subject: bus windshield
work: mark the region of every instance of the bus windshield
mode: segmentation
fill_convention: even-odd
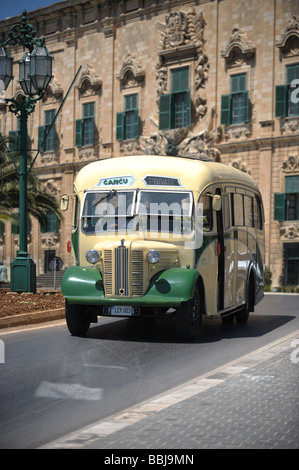
[[[158,232],[164,231],[183,233],[183,224],[187,219],[191,222],[192,210],[192,193],[185,191],[162,191],[134,190],[120,191],[112,190],[110,191],[87,191],[84,199],[81,217],[82,219],[82,231],[86,234],[98,234],[123,230],[137,231],[142,230],[146,230]],[[188,225],[188,233],[190,230],[190,223]]]
[[[113,231],[123,225],[123,228],[127,228],[128,220],[132,219],[134,214],[135,198],[135,191],[120,191],[112,190],[108,192],[91,191],[86,193],[84,200],[82,212],[82,232],[88,234],[93,234],[96,232],[109,231]]]

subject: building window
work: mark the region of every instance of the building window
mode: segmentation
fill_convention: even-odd
[[[245,123],[248,122],[249,116],[249,103],[248,92],[246,89],[246,74],[238,74],[230,77],[231,81],[230,86],[231,93],[226,95],[221,95],[221,124],[225,125]]]
[[[41,146],[44,142],[43,149],[46,152],[55,150],[55,126],[54,124],[49,133],[48,132],[50,127],[55,117],[55,110],[48,110],[50,111],[45,111],[44,118],[45,125],[43,126],[39,126],[38,131],[38,148],[41,148]],[[45,135],[46,137],[47,135],[45,142],[44,141]]]
[[[289,176],[285,178],[285,193],[274,193],[274,220],[282,221],[289,220],[299,220],[299,176]]]
[[[284,284],[289,285],[299,285],[299,243],[289,243],[284,245],[283,249],[284,253]]]
[[[286,85],[280,85],[276,86],[276,97],[275,116],[278,117],[299,116],[299,102],[295,103],[298,101],[298,93],[296,93],[296,88],[291,86],[293,81],[294,80],[299,79],[299,64],[294,64],[286,67]]]
[[[160,99],[159,120],[159,129],[164,130],[178,128],[184,128],[191,125],[191,102],[189,86],[189,67],[185,67],[183,68],[171,70],[171,93],[167,94],[161,95]]]
[[[58,219],[55,213],[49,210],[47,212],[47,218],[44,224],[41,224],[41,233],[54,233],[58,232]]]
[[[138,94],[132,94],[124,97],[124,112],[118,112],[117,116],[116,137],[118,141],[125,140],[134,139],[138,138],[139,134],[139,122],[138,99]]]
[[[87,103],[83,104],[83,119],[76,119],[76,146],[88,146],[94,144],[94,102],[90,102],[92,103]]]

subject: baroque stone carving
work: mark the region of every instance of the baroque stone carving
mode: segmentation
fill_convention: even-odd
[[[283,54],[290,55],[299,55],[299,17],[293,16],[288,22],[282,34],[280,39],[276,42],[276,46],[280,49]]]
[[[60,234],[56,233],[58,234],[52,235],[42,235],[41,239],[42,247],[42,248],[46,248],[53,247],[59,243],[60,238]]]
[[[289,135],[298,134],[299,130],[299,118],[293,117],[288,117],[284,118],[281,118],[280,122],[280,126],[282,135]]]
[[[284,222],[282,226],[280,228],[280,238],[283,239],[290,239],[299,238],[299,224],[289,223]]]
[[[287,171],[287,170],[292,171],[299,169],[299,159],[298,154],[292,154],[294,155],[289,155],[287,159],[284,161],[283,161],[281,169]]]
[[[125,58],[123,65],[117,78],[121,83],[124,86],[128,87],[132,87],[138,85],[138,83],[144,79],[145,72],[144,71],[136,57],[129,53]]]
[[[43,101],[47,101],[48,103],[53,102],[55,102],[62,97],[63,91],[61,84],[59,83],[54,74],[49,84],[43,97]]]
[[[102,82],[99,77],[95,73],[92,67],[91,67],[87,64],[81,71],[79,78],[75,87],[79,89],[81,95],[88,94],[86,95],[93,94],[102,84]]]
[[[228,65],[241,65],[245,61],[251,58],[255,55],[256,47],[252,42],[248,40],[245,32],[238,28],[234,28],[230,36],[225,50],[221,51],[221,55],[226,61]]]
[[[217,161],[221,161],[220,151],[215,146],[223,139],[223,131],[222,126],[213,127],[213,120],[215,109],[212,107],[209,120],[206,124],[205,128],[199,132],[195,131],[191,134],[187,128],[181,128],[164,131],[158,130],[158,124],[153,118],[149,117],[148,120],[154,129],[149,137],[140,137],[140,143],[142,154],[147,154],[164,155],[166,149],[168,154],[186,156],[197,159]]]
[[[242,161],[241,159],[237,159],[231,162],[231,166],[241,171],[250,175],[251,174],[251,170],[247,170],[246,167],[246,166]]]
[[[165,24],[159,23],[161,37],[157,63],[156,68],[157,92],[157,101],[162,93],[166,93],[167,89],[167,64],[170,60],[175,61],[175,56],[185,57],[189,57],[195,60],[195,104],[196,116],[202,118],[207,112],[206,96],[204,91],[205,83],[208,78],[209,66],[208,57],[204,49],[204,30],[206,23],[202,11],[197,14],[193,8],[186,13],[182,11],[172,12],[165,16]]]
[[[237,126],[226,126],[225,135],[226,136],[224,136],[226,140],[231,142],[234,141],[243,140],[247,140],[250,136],[252,132],[252,128],[251,124],[243,124],[245,125]]]

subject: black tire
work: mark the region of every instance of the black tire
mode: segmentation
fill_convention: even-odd
[[[70,333],[74,336],[84,336],[87,332],[90,326],[90,316],[87,312],[85,313],[82,306],[77,304],[68,304],[66,300],[65,305],[65,310],[66,322]]]
[[[195,287],[193,298],[188,301],[183,303],[180,308],[177,309],[176,314],[176,322],[177,334],[178,338],[182,341],[188,341],[194,339],[196,336],[202,320],[202,314],[201,301],[198,289]]]
[[[247,298],[246,304],[243,309],[236,313],[235,316],[237,322],[240,323],[246,323],[248,320],[250,311],[254,311],[254,282],[253,275],[250,276]]]

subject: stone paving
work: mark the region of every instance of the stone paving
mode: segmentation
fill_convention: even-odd
[[[185,384],[181,387],[134,407],[106,420],[67,436],[44,447],[51,448],[119,449],[127,450],[138,449],[279,449],[299,449],[299,443],[299,341],[293,333],[282,341],[277,341],[266,348],[259,350],[221,368]]]

